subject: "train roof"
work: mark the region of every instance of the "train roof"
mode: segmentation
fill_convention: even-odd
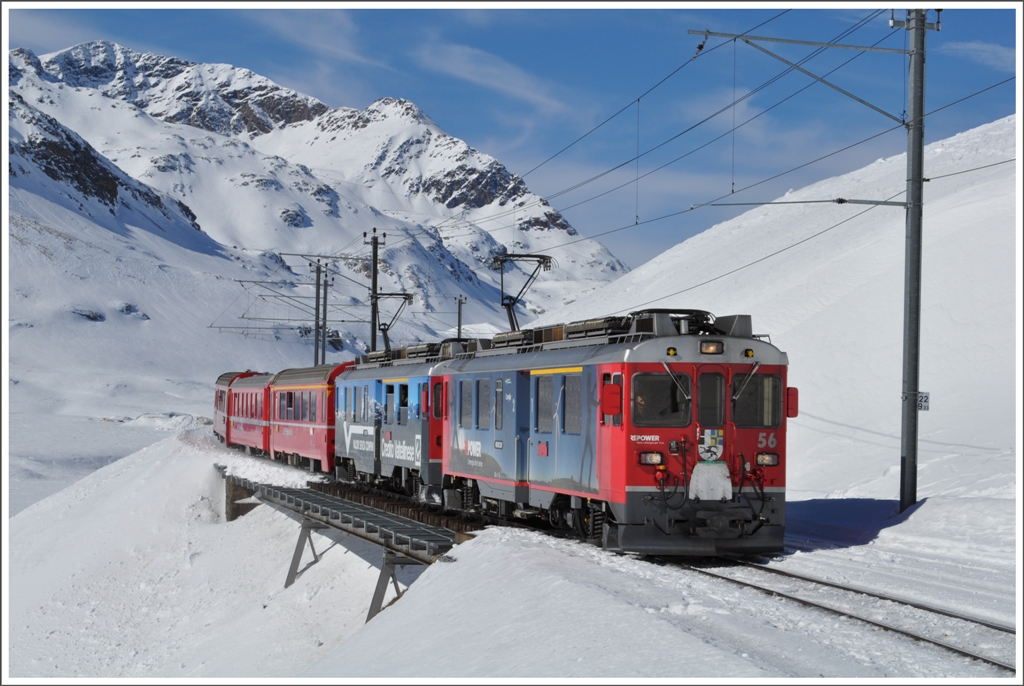
[[[265,373],[258,373],[251,375],[236,379],[231,384],[231,389],[242,388],[261,388],[266,386],[274,378],[275,374]]]
[[[376,352],[356,358],[356,370],[378,370],[384,367],[395,367],[395,373],[402,376],[411,375],[397,368],[407,365],[426,366],[421,374],[427,374],[434,364],[453,369],[520,369],[539,365],[556,366],[562,363],[592,364],[625,360],[643,361],[646,356],[652,361],[664,360],[666,347],[676,347],[679,356],[686,352],[689,359],[698,359],[697,339],[708,336],[748,339],[742,346],[728,345],[720,362],[749,362],[747,350],[752,351],[763,364],[788,364],[787,356],[754,332],[750,315],[733,315],[717,317],[703,309],[643,309],[626,315],[595,318],[546,327],[500,333],[489,339],[448,339],[442,342]],[[652,345],[640,345],[656,339],[663,339]],[[365,375],[379,377],[379,371]],[[479,361],[467,366],[468,359]]]
[[[280,372],[275,376],[272,382],[274,386],[291,385],[318,384],[331,382],[337,375],[353,366],[351,362],[339,364],[320,365],[315,367],[297,368],[287,369]]]
[[[237,371],[224,373],[219,376],[216,382],[216,386],[221,386],[226,387],[233,383],[231,382],[240,376],[245,375],[251,375],[252,371],[246,370],[248,371],[241,372]]]

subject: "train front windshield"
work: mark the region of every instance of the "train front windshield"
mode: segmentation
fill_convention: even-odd
[[[690,377],[684,374],[676,374],[674,379],[665,373],[634,374],[632,381],[632,414],[634,426],[686,426],[691,422]]]

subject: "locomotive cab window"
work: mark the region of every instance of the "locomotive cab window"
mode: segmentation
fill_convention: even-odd
[[[632,411],[633,423],[637,426],[687,426],[690,422],[690,407],[691,385],[690,376],[683,374],[674,374],[674,380],[667,373],[638,373],[632,377]]]
[[[770,428],[780,426],[782,417],[782,398],[783,394],[781,378],[777,376],[765,375],[755,375],[748,380],[747,375],[736,375],[733,380],[733,421],[738,427],[755,428]]]

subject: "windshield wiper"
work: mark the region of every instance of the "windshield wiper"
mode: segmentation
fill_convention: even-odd
[[[755,362],[750,372],[746,376],[742,384],[737,392],[733,395],[732,400],[735,401],[737,400],[739,396],[745,388],[745,387],[759,367],[761,363],[759,362]]]
[[[691,402],[691,398],[682,385],[668,366],[666,362],[662,361],[662,364],[677,387],[687,402]]]

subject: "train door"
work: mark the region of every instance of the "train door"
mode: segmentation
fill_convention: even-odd
[[[531,370],[529,399],[530,413],[529,438],[527,444],[527,480],[534,486],[549,484],[554,476],[557,445],[558,419],[557,407],[561,400],[562,376],[554,370]]]
[[[227,392],[226,401],[225,443],[226,446],[231,446],[234,441],[233,433],[234,425],[237,415],[236,409],[234,406],[236,402],[237,394],[229,388]]]
[[[520,371],[511,376],[510,393],[506,393],[505,400],[510,406],[510,413],[509,424],[515,429],[514,444],[516,463],[516,484],[524,484],[528,481],[530,453],[529,448],[531,428],[530,387],[531,376],[526,372]]]
[[[695,394],[693,440],[696,447],[694,459],[687,466],[692,468],[693,495],[703,500],[717,500],[733,497],[733,484],[737,484],[740,476],[739,466],[735,463],[733,447],[736,431],[729,415],[729,381],[727,368],[723,365],[707,364],[694,366]]]

